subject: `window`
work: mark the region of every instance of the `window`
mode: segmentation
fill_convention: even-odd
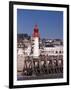
[[[58,53],[58,51],[55,52]]]
[[[61,53],[61,51],[58,52]]]

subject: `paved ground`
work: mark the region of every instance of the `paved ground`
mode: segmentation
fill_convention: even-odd
[[[23,75],[25,76],[22,75],[18,75],[17,77],[17,80],[28,80],[41,79],[52,79],[63,78],[63,73],[60,73],[56,74],[52,74],[42,75],[34,76],[36,75],[28,76]]]

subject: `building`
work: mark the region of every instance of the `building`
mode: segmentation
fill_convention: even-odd
[[[43,51],[47,54],[49,55],[47,56],[52,55],[56,56],[59,55],[63,55],[63,46],[46,46],[48,47],[44,47]]]

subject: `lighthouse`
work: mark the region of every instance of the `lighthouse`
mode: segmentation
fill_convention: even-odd
[[[40,54],[39,45],[39,30],[37,25],[35,25],[32,37],[33,37],[33,58],[38,58]]]

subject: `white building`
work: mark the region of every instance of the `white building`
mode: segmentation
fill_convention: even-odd
[[[47,55],[52,55],[56,56],[59,55],[63,55],[63,46],[55,46],[53,47],[44,47],[44,48],[41,52],[42,54],[42,52],[46,54]]]

